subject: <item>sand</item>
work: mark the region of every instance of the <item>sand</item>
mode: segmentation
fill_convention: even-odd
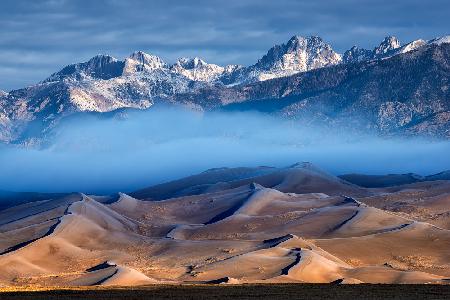
[[[216,169],[173,182],[114,197],[100,197],[81,193],[26,203],[0,211],[0,287],[43,286],[132,286],[172,283],[226,284],[259,283],[333,283],[349,284],[372,283],[449,283],[450,263],[449,205],[450,183],[446,181],[423,182],[385,188],[364,188],[351,184],[309,164],[303,163],[280,169],[265,167],[256,168]]]

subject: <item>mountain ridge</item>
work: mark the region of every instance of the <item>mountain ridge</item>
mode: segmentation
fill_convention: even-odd
[[[149,71],[160,69],[170,70],[175,73],[181,74],[194,81],[203,81],[210,82],[214,79],[221,83],[228,80],[221,78],[221,75],[231,74],[237,71],[239,76],[243,76],[242,73],[248,73],[249,78],[241,82],[235,82],[227,83],[233,85],[243,83],[249,83],[287,76],[315,69],[344,63],[359,62],[365,60],[374,60],[393,56],[411,51],[426,45],[435,44],[450,43],[450,36],[439,37],[428,41],[420,39],[401,45],[398,39],[393,36],[386,36],[378,46],[370,50],[353,46],[342,54],[335,52],[330,45],[318,36],[294,36],[285,43],[280,45],[275,45],[269,49],[267,53],[254,64],[249,66],[231,64],[224,66],[208,63],[199,57],[181,57],[172,64],[167,64],[161,57],[141,51],[135,51],[123,60],[118,59],[107,54],[98,54],[85,62],[68,65],[42,82],[48,82],[62,79],[61,77],[83,71],[88,75],[100,79],[109,79],[136,72]],[[213,74],[206,74],[202,77],[189,74],[187,70],[197,70],[206,67]],[[258,74],[263,71],[279,72],[277,74]],[[297,65],[288,59],[297,60]],[[354,58],[352,54],[361,54]],[[291,54],[295,57],[285,57]],[[321,59],[325,61],[316,61]]]
[[[330,89],[326,100],[331,106],[312,107],[308,112],[318,120],[325,118],[331,124],[342,105],[331,100],[337,97],[349,98],[354,93],[367,92],[365,99],[358,98],[359,105],[368,107],[378,105],[368,118],[372,124],[358,124],[363,130],[368,128],[386,134],[405,126],[416,126],[414,130],[433,136],[450,136],[448,125],[450,118],[448,87],[448,54],[449,36],[438,38],[429,41],[417,40],[402,46],[396,38],[391,36],[385,38],[380,45],[371,50],[353,47],[342,55],[334,51],[331,46],[316,36],[305,37],[294,36],[287,43],[273,46],[264,56],[251,66],[228,65],[224,67],[206,62],[198,57],[180,59],[170,66],[159,57],[140,51],[134,52],[122,61],[108,55],[98,55],[85,62],[67,66],[36,85],[0,94],[0,140],[4,142],[19,142],[45,134],[57,125],[60,119],[75,112],[91,111],[104,113],[122,108],[147,109],[159,102],[179,105],[206,111],[235,103],[255,101],[259,99],[287,99],[294,96],[292,105],[309,105],[304,96],[314,97]],[[407,89],[398,76],[404,76],[404,81],[412,86],[407,95],[400,97],[395,89],[389,89],[391,94],[379,100],[379,95],[384,94],[384,85],[395,84],[398,90]],[[358,77],[350,88],[343,92],[336,84],[347,74]],[[298,107],[283,108],[275,113],[286,118],[297,118]],[[372,71],[372,78],[382,69],[392,77],[378,76],[376,81],[363,82],[368,70]],[[431,65],[417,63],[426,70],[434,69],[425,73],[412,63],[415,59],[428,61]],[[404,73],[400,75],[395,73],[396,67],[403,67]],[[420,129],[416,125],[422,124],[431,120],[431,124]],[[429,49],[442,49],[419,57]],[[390,71],[386,65],[385,61],[394,62]],[[422,103],[407,104],[417,98]],[[431,80],[431,76],[439,76],[439,81]],[[367,112],[360,108],[361,117]],[[411,61],[410,66],[405,66],[405,61]],[[30,134],[30,123],[35,130]]]

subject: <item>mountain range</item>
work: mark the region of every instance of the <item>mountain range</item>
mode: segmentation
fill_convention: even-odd
[[[102,113],[125,109],[147,109],[158,104],[179,105],[192,109],[204,111],[221,110],[256,110],[294,120],[301,123],[332,127],[338,126],[364,132],[369,131],[381,135],[416,135],[440,138],[450,138],[450,96],[449,85],[450,63],[450,35],[428,41],[419,39],[403,45],[393,36],[386,37],[380,44],[371,50],[354,47],[340,54],[318,36],[303,37],[295,36],[283,44],[272,47],[264,56],[251,66],[232,65],[222,66],[208,63],[199,58],[181,58],[171,65],[159,57],[138,50],[122,61],[108,55],[97,55],[86,62],[70,65],[37,84],[8,92],[0,92],[0,141],[8,143],[25,143],[47,135],[66,117],[78,112],[95,112]]]

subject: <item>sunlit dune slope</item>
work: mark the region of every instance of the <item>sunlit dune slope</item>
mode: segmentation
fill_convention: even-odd
[[[264,168],[250,169],[216,169],[185,179],[136,192],[141,199],[121,193],[116,197],[101,197],[82,194],[73,194],[53,199],[32,202],[0,211],[0,286],[43,286],[140,285],[164,283],[257,283],[306,282],[323,283],[330,282],[354,284],[365,283],[447,283],[450,276],[450,230],[438,224],[449,224],[446,216],[441,216],[438,223],[426,220],[414,212],[424,209],[437,213],[448,208],[446,193],[450,193],[448,182],[440,181],[380,189],[366,189],[355,186],[333,176],[309,164],[298,164],[284,169]],[[417,209],[397,210],[389,206],[393,200],[400,209],[402,198],[406,205]],[[411,200],[411,193],[425,195],[422,202]],[[207,179],[210,172],[214,173],[213,178]]]

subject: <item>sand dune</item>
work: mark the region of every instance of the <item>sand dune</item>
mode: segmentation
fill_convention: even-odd
[[[267,167],[258,167],[256,168],[221,168],[211,169],[196,175],[191,176],[181,179],[147,188],[131,193],[131,196],[141,199],[146,198],[150,198],[156,200],[160,200],[185,196],[202,194],[210,187],[215,184],[242,179],[258,177],[259,176],[272,173],[277,171],[277,168]]]
[[[375,175],[353,174],[345,174],[338,177],[347,181],[363,187],[371,188],[382,187],[392,187],[401,185],[427,181],[450,180],[450,169],[436,174],[426,176],[422,176],[414,173],[400,174]]]
[[[97,266],[92,267],[94,268],[89,269],[77,279],[73,280],[70,284],[76,286],[90,286],[94,285],[113,286],[121,286],[144,285],[157,283],[157,281],[150,278],[146,276],[140,272],[129,267],[119,266],[114,263],[110,262],[104,262],[101,267],[96,269]]]
[[[276,168],[262,167],[250,169],[248,168],[227,168],[215,169],[205,172],[183,179],[158,185],[131,193],[132,196],[139,199],[148,199],[161,200],[170,198],[216,192],[239,187],[247,184],[256,183],[268,188],[274,188],[282,192],[303,193],[325,193],[331,195],[349,194],[354,195],[366,194],[365,190],[328,173],[309,163],[300,163],[284,168]]]
[[[15,206],[32,202],[36,202],[46,200],[60,198],[66,195],[63,193],[44,193],[22,192],[13,192],[0,190],[0,211]]]
[[[435,181],[431,182],[424,182],[406,185],[401,188],[397,187],[393,187],[386,189],[378,189],[376,194],[368,197],[360,199],[369,205],[388,211],[392,212],[398,215],[408,217],[420,221],[430,223],[443,228],[450,229],[450,181]]]
[[[337,281],[344,281],[348,283],[386,283],[390,282],[403,283],[419,283],[442,282],[443,277],[423,272],[409,272],[396,270],[390,267],[353,267],[327,252],[308,242],[292,235],[288,240],[264,249],[254,251],[196,268],[192,273],[196,280],[200,280],[204,282],[219,282],[226,278],[232,278],[235,283],[254,282],[302,282],[325,283]],[[371,269],[374,273],[374,277],[369,276]]]
[[[448,208],[450,185],[447,181],[438,181],[378,189],[365,189],[353,186],[309,164],[299,164],[284,169],[266,168],[215,169],[195,176],[128,195],[121,193],[116,196],[91,196],[75,194],[27,203],[0,211],[0,286],[141,285],[159,283],[217,283],[230,284],[254,282],[381,283],[445,283],[450,274],[448,215],[443,214]],[[160,200],[136,199],[138,195],[151,195]],[[438,218],[426,217],[425,210],[434,216],[440,214]],[[162,200],[166,195],[178,195],[174,198]]]
[[[68,206],[75,201],[81,199],[81,196],[75,194],[58,199],[38,201],[24,204],[4,210],[0,212],[0,253],[3,254],[8,252],[15,248],[25,246],[28,242],[36,240],[46,235],[59,222],[59,218],[63,215]]]

